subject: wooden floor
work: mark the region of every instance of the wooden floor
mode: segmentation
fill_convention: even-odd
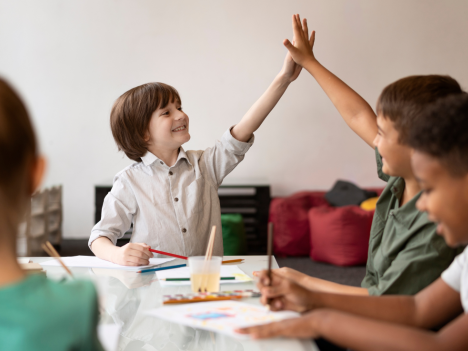
[[[289,267],[309,275],[338,283],[355,286],[359,286],[365,274],[365,266],[349,267],[339,267],[327,264],[320,263],[312,261],[309,257],[289,257],[287,258],[277,258],[277,261],[280,267]],[[65,256],[88,255],[93,255],[87,244],[87,240],[63,240],[62,244],[59,249],[60,255]]]

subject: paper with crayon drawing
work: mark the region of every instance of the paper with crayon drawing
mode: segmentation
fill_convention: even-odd
[[[149,268],[168,262],[174,260],[174,258],[150,258],[150,265],[140,266],[124,266],[100,259],[94,256],[75,256],[71,257],[63,257],[61,258],[65,265],[69,267],[97,268],[118,269],[132,271],[137,271],[142,269]],[[43,266],[61,266],[59,262],[55,259],[52,259],[49,261],[39,263]]]
[[[235,277],[235,280],[221,280],[220,282],[221,284],[244,283],[253,280],[249,276],[244,273],[237,265],[231,265],[227,266],[221,266],[220,275],[222,277]],[[156,272],[158,279],[171,278],[190,278],[190,272],[189,267],[183,267],[179,268],[160,271]],[[191,281],[168,281],[160,280],[160,284],[165,285],[191,285]]]
[[[248,304],[234,301],[218,301],[214,302],[210,302],[163,307],[148,311],[147,314],[172,322],[188,326],[195,328],[208,330],[228,335],[232,337],[243,339],[250,339],[249,335],[239,334],[234,331],[236,329],[255,325],[259,325],[279,321],[285,319],[299,317],[298,313],[290,311],[271,312],[264,306]]]

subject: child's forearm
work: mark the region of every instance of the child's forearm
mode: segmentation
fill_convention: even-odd
[[[257,130],[285,92],[290,83],[288,80],[280,75],[278,75],[271,84],[262,96],[255,102],[242,119],[231,131],[233,137],[240,141],[246,142],[251,138],[253,133]]]
[[[305,276],[296,282],[299,284],[308,289],[316,291],[332,293],[338,294],[361,295],[368,296],[368,290],[365,288],[349,286],[336,283],[314,277],[309,276]]]
[[[437,334],[423,330],[374,320],[329,310],[312,312],[312,318],[311,322],[320,336],[343,347],[361,351],[372,350],[437,350],[455,350],[452,348],[445,348],[448,346]]]
[[[114,253],[118,248],[106,237],[100,237],[98,238],[92,242],[91,247],[93,252],[97,257],[107,261],[112,262],[112,258],[114,254]]]
[[[421,326],[417,319],[417,314],[415,300],[413,296],[362,296],[315,292],[311,292],[312,309],[328,308],[365,317],[383,321],[408,325],[415,326]]]
[[[370,106],[364,99],[345,83],[322,65],[314,58],[310,58],[304,63],[303,67],[313,76],[330,99],[350,128],[364,140],[368,144],[373,147],[373,141],[378,132],[375,113]]]

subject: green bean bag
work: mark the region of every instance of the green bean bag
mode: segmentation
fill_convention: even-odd
[[[247,248],[245,230],[242,215],[240,214],[222,214],[221,217],[223,239],[224,253],[225,256],[241,255],[245,255],[247,251]]]

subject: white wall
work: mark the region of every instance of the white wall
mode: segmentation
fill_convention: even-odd
[[[450,74],[468,88],[468,38],[468,1],[393,0],[389,1],[361,0],[287,0],[190,1],[186,0],[83,0],[75,1],[53,0],[0,0],[0,75],[10,80],[20,91],[28,104],[41,140],[41,146],[49,161],[46,184],[64,184],[64,233],[67,238],[87,237],[93,224],[94,185],[111,180],[114,174],[129,164],[129,160],[117,152],[109,127],[109,114],[112,103],[123,92],[137,85],[151,81],[161,81],[175,86],[181,94],[185,110],[191,118],[191,140],[185,148],[201,149],[211,145],[231,125],[237,122],[268,85],[280,68],[286,51],[282,45],[283,38],[291,38],[290,14],[297,12],[308,18],[310,27],[317,31],[316,54],[319,60],[354,88],[374,106],[381,89],[396,79],[413,74]],[[256,135],[256,143],[243,162],[232,174],[231,178],[266,178],[271,183],[273,196],[287,195],[302,189],[328,189],[338,177],[351,180],[362,186],[382,185],[376,175],[373,151],[350,131],[311,76],[305,71],[291,87]]]

